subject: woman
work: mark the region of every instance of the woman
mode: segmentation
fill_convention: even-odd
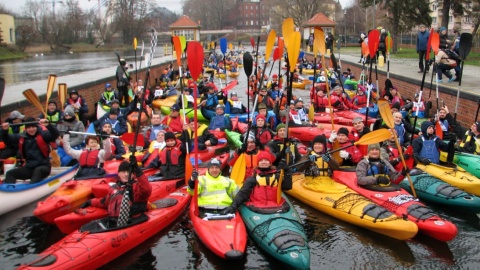
[[[105,170],[102,168],[105,161],[111,155],[112,151],[111,147],[111,143],[108,139],[103,141],[103,145],[104,149],[100,149],[99,141],[98,137],[90,135],[85,138],[86,148],[79,150],[72,149],[70,143],[70,134],[65,134],[63,137],[63,146],[65,153],[78,161],[80,167],[77,173],[75,178],[90,178],[101,177],[105,175]]]

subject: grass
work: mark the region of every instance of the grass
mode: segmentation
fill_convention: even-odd
[[[16,59],[19,59],[27,57],[27,54],[22,52],[18,50],[13,49],[9,47],[0,46],[0,61]]]

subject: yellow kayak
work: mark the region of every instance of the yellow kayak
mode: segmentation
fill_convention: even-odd
[[[170,108],[176,101],[178,97],[176,96],[169,96],[164,99],[154,99],[152,103],[154,108],[160,108],[163,106]]]
[[[239,72],[238,71],[236,72],[229,72],[231,71],[227,72],[228,76],[234,78],[238,77],[239,76]]]
[[[465,191],[474,195],[480,196],[480,179],[471,174],[460,167],[453,168],[439,165],[435,164],[425,165],[419,163],[416,167],[433,176],[449,184]]]
[[[344,221],[364,228],[396,239],[403,240],[412,238],[418,233],[418,228],[415,223],[398,217],[393,213],[378,205],[344,185],[336,182],[328,176],[309,177],[299,173],[298,175],[293,175],[293,188],[286,193],[311,206],[322,212]]]

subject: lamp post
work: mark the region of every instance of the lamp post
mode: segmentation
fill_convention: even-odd
[[[344,39],[345,47],[347,47],[347,18],[346,13],[347,15],[347,11],[348,10],[344,9],[344,28],[345,26],[344,31]]]

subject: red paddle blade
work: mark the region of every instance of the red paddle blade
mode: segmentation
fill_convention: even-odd
[[[439,34],[436,32],[431,33],[432,36],[431,45],[435,55],[437,55],[438,51],[439,51],[440,39]]]
[[[378,30],[374,29],[373,31],[372,29],[368,35],[368,42],[369,54],[371,58],[374,58],[376,55],[378,48],[379,44],[380,34]]]
[[[443,139],[443,132],[441,126],[440,121],[437,120],[435,126],[435,134],[441,139]]]
[[[252,48],[256,47],[255,46],[255,41],[253,36],[252,38],[251,36],[250,41]]]
[[[279,58],[281,58],[284,53],[284,40],[280,37],[278,37],[278,43],[277,41],[279,53]]]
[[[427,48],[425,56],[425,60],[426,58],[427,62],[430,58],[430,53],[432,46],[432,39],[434,31],[433,28],[432,28],[430,32],[429,37],[427,43]]]
[[[182,52],[180,38],[178,36],[174,36],[172,39],[176,55],[177,60],[177,64],[180,68],[181,64],[181,56]]]
[[[273,60],[274,62],[280,58],[279,49],[278,47],[274,49],[273,58]]]
[[[136,137],[137,139],[137,146],[141,146],[141,147],[145,146],[143,138],[143,135],[139,134],[138,136],[135,136],[135,133],[131,132],[130,133],[126,133],[121,136],[120,137],[121,140],[130,145],[133,145]]]
[[[370,54],[368,45],[364,42],[362,42],[362,48],[361,46],[362,55],[365,57],[369,56],[369,54]]]
[[[187,59],[188,65],[192,78],[196,81],[198,78],[202,70],[203,62],[203,48],[201,44],[197,41],[191,41],[188,43],[187,50]]]

